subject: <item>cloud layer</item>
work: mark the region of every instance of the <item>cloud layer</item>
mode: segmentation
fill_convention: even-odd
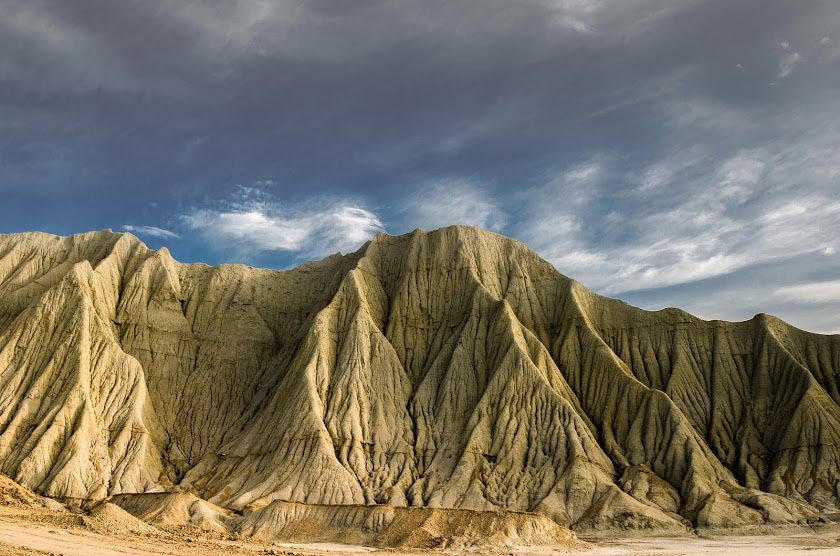
[[[805,328],[840,332],[837,292],[840,183],[840,42],[836,37],[840,14],[834,2],[713,2],[709,0],[601,0],[338,2],[332,0],[196,3],[12,0],[0,22],[0,168],[0,232],[38,229],[66,233],[124,225],[153,246],[166,243],[179,259],[286,267],[301,260],[356,248],[379,229],[395,233],[456,223],[479,225],[524,240],[565,273],[598,290],[652,308],[677,304],[706,317],[745,318],[764,309]]]

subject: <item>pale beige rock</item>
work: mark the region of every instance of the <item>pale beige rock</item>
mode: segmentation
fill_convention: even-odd
[[[205,532],[224,533],[230,533],[236,526],[239,518],[236,514],[186,493],[165,493],[121,494],[110,498],[109,502],[145,522],[159,527],[166,530],[174,528],[193,527]]]
[[[655,528],[681,531],[687,523],[711,527],[806,522],[838,509],[840,487],[840,337],[808,334],[765,314],[743,323],[704,321],[674,308],[652,313],[594,294],[561,274],[520,243],[475,228],[455,227],[395,237],[381,234],[352,255],[337,255],[287,271],[177,263],[165,249],[151,251],[133,236],[102,231],[63,238],[39,233],[0,236],[0,470],[39,494],[68,499],[102,499],[115,494],[160,492],[176,485],[231,510],[268,507],[275,501],[333,505],[386,505],[540,512],[562,525],[585,530]]]
[[[19,485],[3,474],[0,474],[0,506],[38,507],[40,504],[40,497],[35,493]]]
[[[109,502],[102,502],[93,508],[88,515],[82,518],[83,525],[89,530],[106,535],[123,535],[127,534],[142,535],[160,535],[161,531],[134,516],[117,506]]]
[[[486,549],[522,546],[553,545],[582,548],[588,545],[577,540],[574,535],[543,515],[496,511],[492,512],[434,508],[399,508],[388,506],[317,506],[275,501],[265,507],[247,514],[237,529],[242,536],[265,541],[280,540],[295,542],[333,542],[401,548],[448,548],[481,547]]]

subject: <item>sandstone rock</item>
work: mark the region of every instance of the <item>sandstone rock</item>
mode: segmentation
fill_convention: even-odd
[[[94,507],[87,516],[82,518],[82,522],[85,527],[97,533],[108,535],[161,535],[159,530],[135,517],[119,507],[109,502],[102,502]]]
[[[145,522],[159,527],[165,530],[173,528],[192,527],[206,532],[223,533],[231,532],[238,520],[238,516],[231,512],[200,499],[193,495],[184,493],[165,493],[121,494],[110,498],[109,502]]]
[[[50,499],[43,499],[33,492],[16,483],[4,475],[0,474],[0,506],[27,507],[37,507],[45,505],[41,501]]]
[[[586,547],[573,534],[542,515],[509,512],[422,508],[397,508],[389,506],[329,506],[309,505],[275,501],[267,506],[246,515],[239,526],[239,533],[245,537],[268,541],[281,539],[296,542],[335,542],[361,544],[390,548],[462,548],[466,547],[497,548],[540,545],[564,545],[570,547]]]
[[[806,522],[823,512],[838,512],[840,487],[840,337],[806,333],[764,314],[746,322],[704,321],[674,308],[650,313],[595,294],[561,274],[519,242],[473,228],[453,227],[395,237],[381,234],[355,252],[283,271],[177,263],[165,249],[151,251],[133,236],[106,231],[63,237],[34,233],[0,236],[0,471],[40,494],[59,498],[100,500],[112,495],[161,492],[178,486],[227,509],[268,508],[275,501],[328,505],[377,505],[541,512],[562,525],[580,529],[718,526]]]

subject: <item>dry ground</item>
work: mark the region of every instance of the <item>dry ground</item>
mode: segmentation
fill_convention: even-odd
[[[121,531],[118,523],[109,534],[94,533],[83,522],[80,516],[33,509],[0,508],[0,556],[58,555],[147,556],[154,555],[195,556],[275,554],[316,556],[377,553],[382,554],[430,554],[422,550],[378,550],[360,546],[320,544],[261,543],[197,534],[193,531],[172,531],[159,534],[134,534]],[[497,553],[546,556],[577,554],[592,556],[681,556],[725,554],[732,556],[765,556],[787,554],[810,556],[840,555],[840,526],[825,526],[812,530],[776,530],[775,534],[698,536],[687,538],[652,537],[627,539],[601,539],[592,541],[593,548],[573,551],[563,547],[515,548]],[[449,554],[467,553],[486,554],[484,550],[443,551]]]

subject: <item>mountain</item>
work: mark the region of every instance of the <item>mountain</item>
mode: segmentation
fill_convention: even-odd
[[[133,236],[104,231],[64,237],[33,233],[0,236],[0,472],[40,494],[61,499],[95,500],[122,493],[188,491],[228,510],[270,508],[275,501],[328,505],[384,505],[537,512],[574,529],[715,527],[810,521],[839,509],[840,486],[840,337],[806,333],[765,314],[744,322],[704,321],[677,309],[648,312],[593,293],[561,274],[521,243],[471,227],[452,227],[397,236],[380,234],[352,255],[337,255],[284,272],[237,265],[180,264],[164,248],[153,252]]]

